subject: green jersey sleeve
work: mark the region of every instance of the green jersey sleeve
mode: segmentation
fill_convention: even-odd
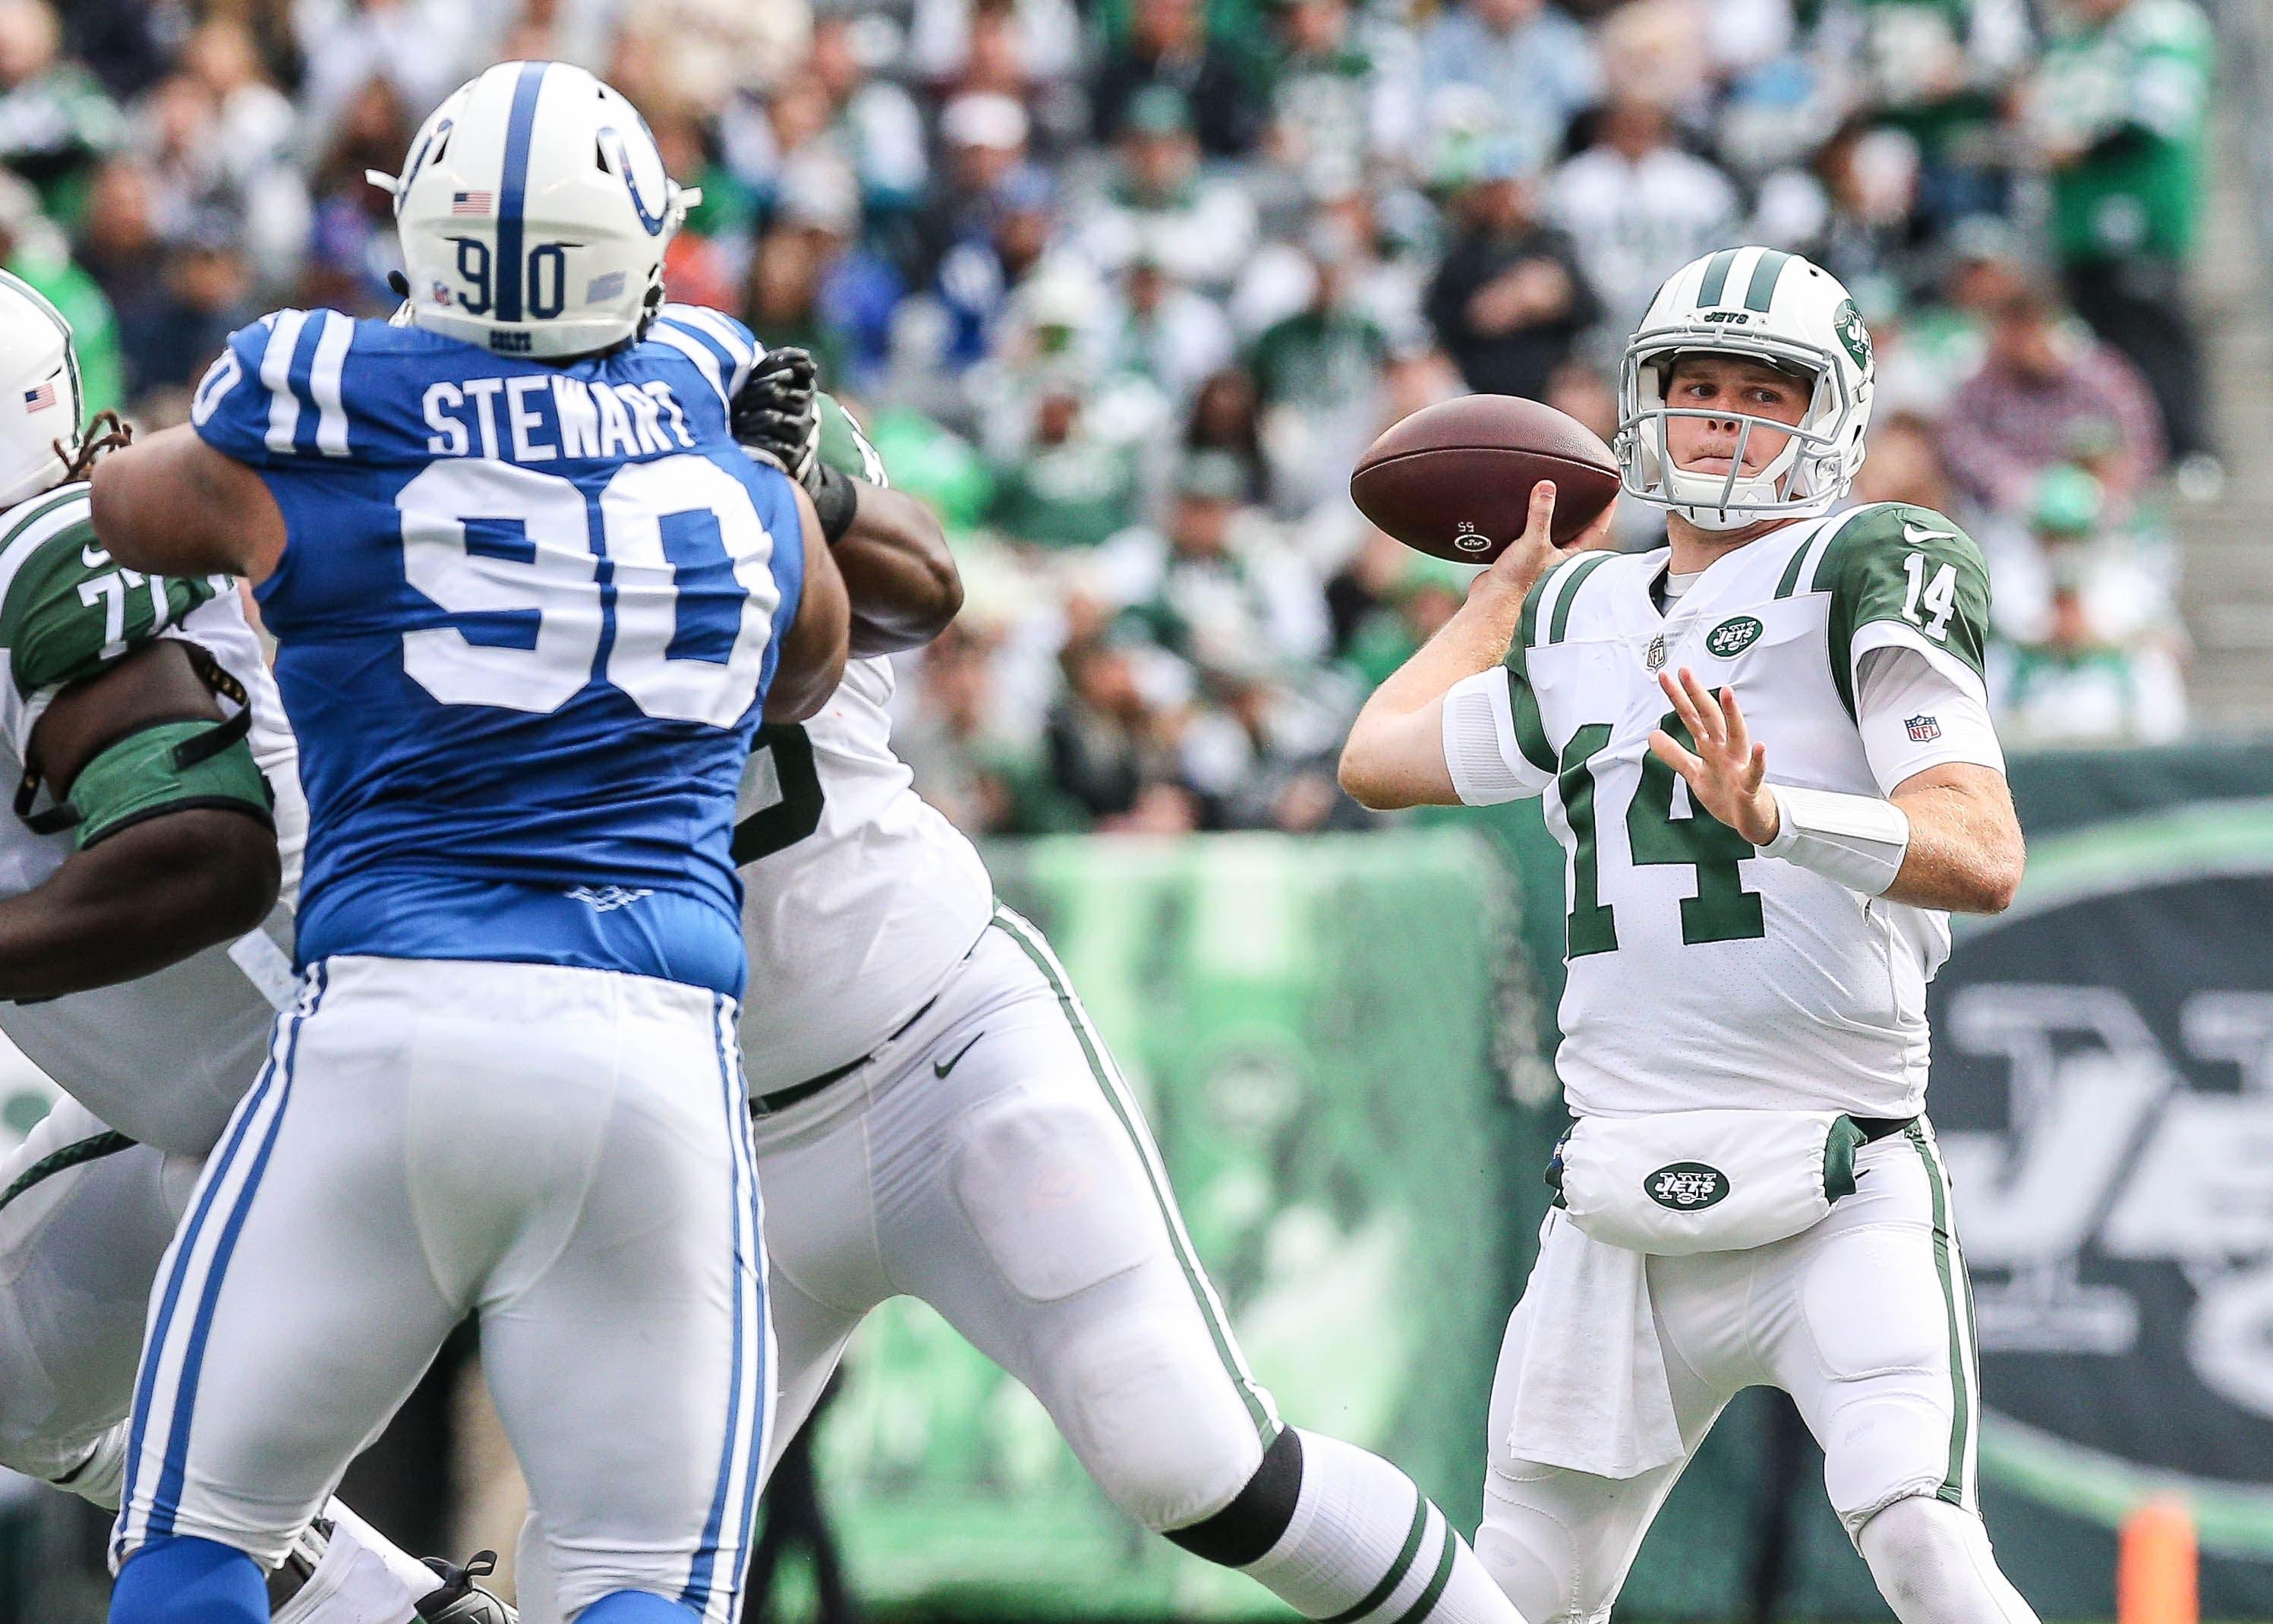
[[[38,693],[93,676],[216,596],[224,583],[217,577],[187,579],[146,575],[115,563],[93,530],[85,487],[79,487],[26,514],[0,542],[0,650],[5,652],[13,697],[20,704]]]
[[[881,459],[856,418],[836,398],[825,391],[816,395],[816,409],[821,428],[819,461],[841,473],[882,487],[891,484]]]
[[[1827,631],[1832,676],[1851,716],[1856,651],[1887,643],[1901,643],[1954,658],[1977,678],[1983,678],[1989,624],[1990,587],[1987,568],[1977,545],[1945,515],[1928,508],[1891,502],[1861,511],[1842,523],[1819,561],[1811,587],[1831,593]]]

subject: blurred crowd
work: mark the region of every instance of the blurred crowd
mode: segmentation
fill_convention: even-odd
[[[1387,422],[1464,388],[1544,398],[1611,437],[1621,343],[1662,278],[1699,252],[1751,241],[1808,252],[1848,282],[1875,334],[1881,368],[1871,453],[1857,494],[1942,508],[1982,541],[1997,584],[1996,696],[2015,743],[2167,738],[2186,718],[2168,510],[2218,488],[2185,277],[2201,226],[2214,46],[2196,0],[0,0],[0,261],[50,295],[78,327],[91,404],[169,423],[231,327],[282,304],[386,314],[394,252],[387,201],[364,171],[393,170],[431,105],[489,60],[558,56],[601,71],[644,108],[675,175],[705,196],[667,262],[673,296],[739,312],[768,342],[806,345],[893,471],[945,515],[968,582],[963,620],[903,669],[900,740],[925,792],[972,831],[1343,827],[1365,819],[1332,786],[1332,756],[1356,703],[1457,605],[1467,576],[1373,533],[1347,501],[1350,464]],[[1658,545],[1653,513],[1628,504],[1620,545]]]

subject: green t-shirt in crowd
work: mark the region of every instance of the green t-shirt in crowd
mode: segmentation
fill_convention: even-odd
[[[2188,254],[2195,244],[2206,196],[2203,155],[2213,89],[2215,44],[2209,19],[2194,0],[2134,0],[2104,24],[2057,34],[2047,47],[2037,91],[2048,109],[2091,144],[2082,159],[2052,176],[2052,225],[2057,251],[2069,263],[2144,252],[2176,259]]]

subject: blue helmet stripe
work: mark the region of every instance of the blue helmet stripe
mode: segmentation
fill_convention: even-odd
[[[530,148],[540,88],[550,63],[536,62],[521,64],[510,113],[501,178],[494,276],[496,317],[499,321],[516,323],[523,320],[523,293],[526,267],[523,248],[524,224],[523,214]]]

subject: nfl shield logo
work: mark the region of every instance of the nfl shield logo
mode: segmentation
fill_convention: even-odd
[[[1667,653],[1664,635],[1661,634],[1653,639],[1646,653],[1646,668],[1653,673],[1662,671],[1666,664]]]
[[[1942,733],[1936,717],[1922,714],[1907,719],[1906,726],[1909,735],[1915,742],[1928,742],[1939,738]]]

